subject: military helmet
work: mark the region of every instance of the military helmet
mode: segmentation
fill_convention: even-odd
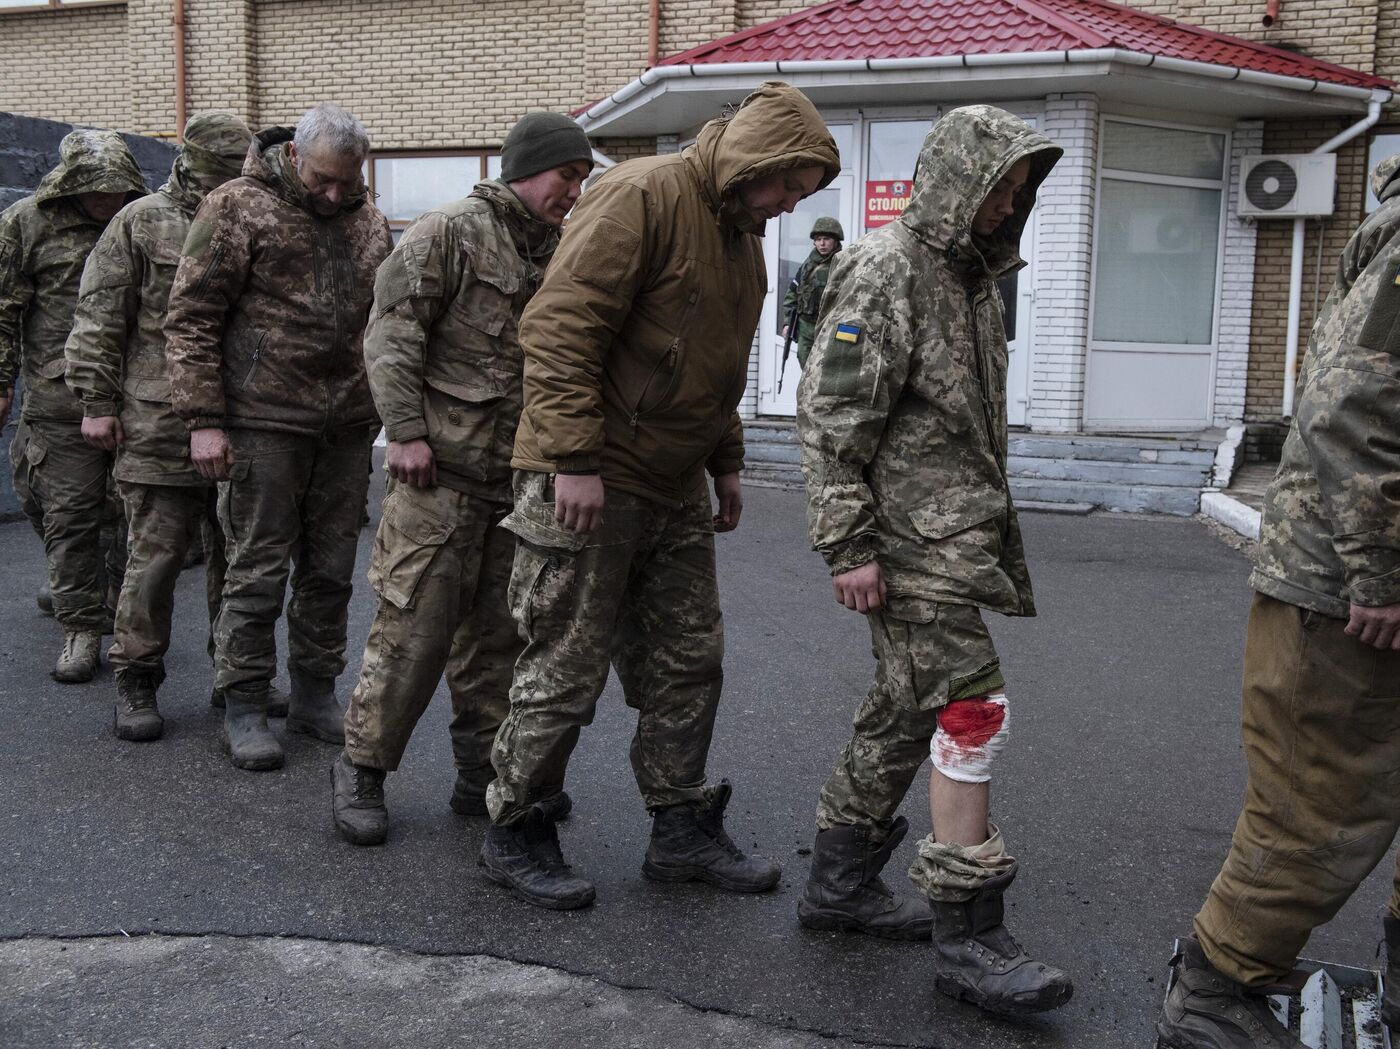
[[[813,239],[819,236],[830,236],[839,241],[844,241],[844,232],[840,223],[834,217],[820,217],[814,222],[809,236]]]

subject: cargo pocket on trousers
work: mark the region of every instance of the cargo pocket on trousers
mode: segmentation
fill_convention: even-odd
[[[948,687],[945,660],[936,647],[927,642],[925,625],[905,621],[884,613],[871,616],[872,628],[881,665],[884,685],[892,701],[904,709],[916,711],[931,711],[947,703]]]
[[[552,476],[544,473],[522,471],[517,473],[514,508],[500,525],[525,542],[551,550],[577,552],[587,544],[589,536],[566,528],[555,519],[555,504],[552,498]]]
[[[410,607],[422,576],[452,532],[451,524],[435,516],[404,493],[404,488],[397,488],[385,498],[380,526],[376,535],[368,576],[372,588],[379,597],[400,610]]]

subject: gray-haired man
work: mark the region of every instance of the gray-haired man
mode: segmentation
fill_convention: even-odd
[[[256,135],[241,177],[211,192],[200,207],[185,243],[170,301],[165,329],[173,408],[189,428],[191,461],[204,477],[222,482],[217,512],[227,540],[228,565],[216,638],[216,685],[226,696],[225,735],[234,765],[247,769],[280,768],[283,750],[266,725],[268,687],[276,669],[274,630],[290,573],[293,593],[288,607],[291,690],[287,728],[336,744],[343,742],[342,715],[333,684],[345,665],[346,623],[360,522],[366,499],[370,446],[379,424],[366,380],[362,348],[376,268],[392,248],[386,220],[368,200],[360,172],[370,144],[362,124],[338,106],[324,104],[307,111],[295,129],[273,127]]]

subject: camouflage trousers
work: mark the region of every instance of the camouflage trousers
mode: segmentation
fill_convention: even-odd
[[[581,727],[591,723],[611,663],[623,687],[625,702],[639,713],[630,753],[632,768],[646,806],[652,810],[704,798],[705,768],[722,685],[723,629],[716,577],[711,503],[702,477],[682,508],[673,509],[621,491],[608,489],[601,528],[590,534],[572,533],[555,522],[551,479],[545,474],[521,471],[516,474],[515,510],[504,524],[519,537],[510,583],[510,606],[526,644],[516,664],[508,714],[492,751],[497,777],[487,793],[492,819],[505,824],[520,820],[534,801],[559,791]]]
[[[117,482],[126,509],[128,525],[128,563],[116,611],[113,643],[107,659],[117,671],[127,668],[155,673],[158,680],[164,680],[164,656],[169,646],[176,585],[190,547],[204,528],[213,525],[214,541],[206,544],[206,596],[210,625],[209,651],[213,657],[213,627],[217,617],[225,571],[222,536],[218,529],[214,486],[163,485],[121,481]]]
[[[55,617],[67,628],[77,630],[100,630],[106,621],[106,599],[120,588],[127,555],[125,518],[111,480],[112,454],[87,444],[77,423],[45,420],[21,420],[10,445],[14,485],[26,515],[44,543]]]
[[[230,480],[219,485],[218,512],[226,543],[227,568],[216,632],[215,688],[258,689],[273,679],[276,671],[276,627],[290,576],[292,597],[287,606],[290,669],[314,678],[334,679],[344,670],[348,604],[351,596],[359,532],[366,503],[372,434],[365,428],[319,436],[241,429],[229,430],[234,457]]]
[[[446,671],[453,711],[450,732],[457,769],[483,793],[493,777],[491,747],[508,707],[512,672],[522,645],[506,599],[516,538],[499,525],[511,507],[441,486],[422,489],[390,482],[368,575],[380,602],[367,641],[359,678],[345,717],[346,751],[353,763],[390,771],[397,769],[412,732]]]
[[[819,797],[817,826],[824,830],[840,825],[868,826],[879,832],[888,829],[929,751],[940,710],[951,701],[983,694],[1005,684],[995,648],[977,607],[894,597],[883,610],[866,615],[876,662],[875,681],[855,717],[852,734]],[[919,858],[910,872],[911,880],[932,898],[954,903],[969,898],[978,884],[1014,864],[996,832],[984,846],[972,848],[937,843],[932,836],[919,844]]]

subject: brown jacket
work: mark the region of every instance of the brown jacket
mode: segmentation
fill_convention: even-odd
[[[350,198],[334,218],[321,218],[310,208],[302,185],[285,152],[293,130],[275,127],[255,135],[242,176],[209,193],[199,208],[182,251],[164,328],[173,408],[189,428],[233,427],[315,434],[370,424],[377,419],[366,378],[362,341],[372,299],[375,271],[392,247],[386,219],[361,193]]]
[[[541,287],[522,317],[520,328],[525,361],[524,407],[512,461],[515,468],[545,472],[600,470],[606,485],[678,506],[703,466],[717,476],[743,467],[743,436],[736,408],[746,384],[748,357],[767,283],[758,227],[753,229],[731,198],[739,184],[796,167],[823,166],[829,182],[841,165],[835,144],[810,101],[788,85],[769,82],[749,96],[732,117],[711,121],[682,154],[628,161],[607,172],[580,199]]]

